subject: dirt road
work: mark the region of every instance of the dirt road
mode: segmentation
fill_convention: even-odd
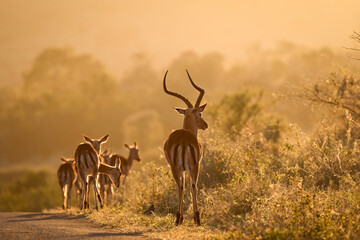
[[[8,212],[10,213],[0,212],[0,239],[19,239],[23,240],[28,239],[124,239],[129,240],[150,239],[138,233],[126,234],[109,228],[105,228],[95,223],[91,222],[82,216],[72,216],[65,214],[41,213],[30,213]]]

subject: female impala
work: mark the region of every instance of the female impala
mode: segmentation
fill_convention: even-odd
[[[186,71],[189,79],[193,87],[200,92],[194,107],[190,102],[190,101],[180,94],[167,90],[166,83],[166,77],[168,72],[166,72],[163,81],[163,90],[168,94],[176,97],[184,101],[187,106],[187,109],[176,108],[174,109],[184,116],[183,128],[175,131],[171,133],[164,146],[165,156],[171,168],[173,176],[178,186],[179,204],[176,220],[176,225],[182,224],[183,218],[183,204],[185,180],[185,170],[190,175],[191,183],[191,189],[193,204],[194,216],[194,220],[197,225],[200,225],[200,218],[197,203],[197,184],[200,167],[200,163],[202,156],[202,149],[197,137],[197,133],[198,129],[206,130],[208,127],[207,123],[202,118],[201,114],[205,108],[206,104],[199,106],[205,91],[193,82],[187,70]]]
[[[60,166],[57,172],[59,184],[62,191],[63,199],[63,210],[67,209],[71,207],[71,191],[73,184],[75,184],[77,180],[77,176],[75,168],[75,163],[73,158],[69,158],[67,159],[62,157],[60,158],[63,162]]]
[[[121,163],[121,173],[124,177],[123,182],[124,185],[126,181],[126,178],[129,174],[134,160],[139,161],[140,163],[141,160],[139,156],[139,151],[136,143],[135,141],[133,146],[129,146],[126,144],[124,144],[125,147],[129,149],[129,155],[127,159],[123,156],[119,154],[113,154],[112,155],[110,151],[104,151],[101,155],[103,162],[104,162],[112,166],[114,166],[116,161],[122,162]],[[114,193],[114,189],[113,185],[110,180],[106,175],[100,174],[99,179],[99,184],[100,194],[103,200],[106,204],[112,201],[112,197]]]
[[[108,134],[100,139],[95,140],[88,137],[84,135],[84,138],[87,142],[80,144],[77,148],[75,152],[75,158],[77,171],[79,175],[83,182],[82,201],[80,209],[89,208],[89,200],[88,191],[90,180],[94,181],[93,182],[94,188],[94,192],[95,208],[98,209],[97,200],[98,199],[100,203],[100,207],[104,206],[98,189],[98,174],[101,173],[107,174],[117,187],[119,187],[121,174],[119,161],[118,160],[115,167],[114,167],[101,162],[99,158],[100,146],[108,140]]]
[[[125,183],[126,178],[129,174],[133,163],[133,160],[140,162],[141,160],[139,156],[139,150],[137,145],[135,141],[133,147],[126,144],[123,145],[129,150],[129,154],[127,159],[123,156],[119,155],[121,160],[121,171],[124,176],[123,183],[124,185]]]
[[[100,193],[101,197],[104,202],[104,204],[108,204],[112,201],[112,197],[114,193],[114,185],[109,176],[105,174],[100,174],[99,177],[99,185]],[[101,154],[102,162],[107,164],[111,166],[116,166],[116,162],[121,162],[119,154],[113,154],[108,150],[107,150],[102,153]]]

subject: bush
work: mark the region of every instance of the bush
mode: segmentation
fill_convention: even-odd
[[[41,211],[45,209],[60,207],[62,202],[62,197],[60,188],[58,185],[56,174],[47,170],[35,171],[25,170],[27,171],[15,170],[2,175],[7,178],[7,182],[1,181],[0,190],[0,211]]]

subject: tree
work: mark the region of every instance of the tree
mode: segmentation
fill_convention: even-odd
[[[256,119],[258,120],[259,117],[263,108],[261,103],[262,97],[262,91],[254,94],[248,91],[243,91],[241,92],[237,92],[233,94],[228,94],[223,97],[219,103],[214,105],[210,106],[209,113],[211,117],[221,130],[229,137],[234,140],[236,136],[240,135],[242,129],[250,124]]]
[[[360,80],[353,75],[349,73],[343,72],[335,72],[330,74],[328,78],[319,79],[309,86],[306,86],[296,95],[301,98],[313,103],[319,104],[326,105],[330,107],[335,110],[342,109],[349,111],[357,120],[360,120]]]
[[[351,38],[354,42],[359,43],[360,43],[360,33],[355,31],[354,30],[353,34],[350,35],[350,40]],[[351,48],[347,47],[344,48],[352,51],[360,51],[360,49],[356,47]],[[358,57],[354,57],[350,56],[350,58],[357,60],[360,60],[360,58]]]
[[[3,131],[0,132],[0,144],[5,147],[1,158],[8,160],[27,161],[32,158],[40,159],[56,154],[73,154],[74,149],[81,139],[81,134],[85,133],[91,136],[99,136],[111,132],[113,137],[121,135],[117,127],[121,122],[123,112],[126,108],[125,104],[120,104],[122,98],[118,93],[118,87],[114,79],[106,73],[102,64],[89,55],[79,54],[68,48],[49,48],[40,53],[28,71],[23,74],[24,81],[17,97],[13,99],[12,104],[7,104],[6,112],[1,112],[2,117],[1,122]]]

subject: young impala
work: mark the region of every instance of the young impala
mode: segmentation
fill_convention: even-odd
[[[108,135],[107,135],[99,139],[94,140],[84,135],[84,138],[87,142],[80,144],[77,148],[75,152],[75,158],[77,171],[83,183],[82,200],[81,204],[80,209],[89,208],[89,198],[88,193],[89,185],[90,181],[93,181],[94,189],[94,194],[95,208],[98,209],[97,201],[98,199],[101,207],[103,206],[102,200],[98,188],[98,177],[99,173],[107,174],[114,183],[116,187],[119,187],[121,174],[119,161],[118,160],[115,167],[114,167],[104,163],[101,163],[99,153],[101,144],[105,143],[108,139]]]
[[[185,171],[190,175],[191,183],[191,191],[193,203],[194,219],[195,224],[200,225],[200,217],[197,202],[197,184],[200,167],[200,163],[202,156],[202,149],[197,137],[198,129],[206,130],[208,128],[208,124],[204,120],[201,115],[207,104],[200,106],[201,101],[205,91],[194,83],[186,69],[186,71],[189,79],[193,87],[200,92],[194,107],[190,101],[183,96],[177,93],[168,90],[166,86],[166,78],[168,71],[165,74],[163,81],[163,88],[166,93],[182,100],[187,105],[187,109],[175,108],[180,114],[184,115],[183,128],[172,132],[165,143],[164,148],[165,156],[171,168],[173,176],[178,186],[179,203],[178,210],[176,217],[176,225],[182,224],[183,218],[183,204],[185,180]]]
[[[123,145],[129,150],[129,154],[127,159],[123,156],[119,155],[121,160],[121,171],[124,176],[123,183],[124,185],[125,183],[126,178],[129,174],[133,163],[133,160],[140,162],[141,160],[139,156],[139,150],[137,145],[135,141],[133,147],[126,144]]]
[[[75,163],[73,158],[64,158],[62,157],[60,158],[63,162],[60,166],[57,172],[59,184],[62,191],[63,199],[63,209],[69,209],[71,206],[71,191],[73,184],[75,184],[77,180],[77,174],[75,168]]]
[[[125,147],[129,149],[129,155],[127,159],[123,156],[119,154],[113,154],[112,155],[110,151],[105,151],[101,154],[101,158],[102,158],[104,162],[112,166],[116,165],[115,164],[116,159],[117,160],[121,163],[120,167],[122,175],[124,176],[123,183],[124,185],[126,181],[126,178],[129,174],[134,160],[141,161],[137,144],[134,141],[134,145],[130,147],[126,144],[125,143]],[[112,201],[112,197],[114,193],[114,187],[108,176],[101,174],[99,176],[99,184],[100,194],[104,202],[104,203],[108,204]]]
[[[99,177],[99,184],[100,194],[104,204],[108,204],[112,201],[112,197],[114,193],[114,185],[109,176],[105,174],[100,174]],[[118,154],[113,154],[108,150],[102,153],[101,152],[101,157],[104,163],[105,163],[111,166],[116,166],[116,162],[120,162],[120,155]]]

